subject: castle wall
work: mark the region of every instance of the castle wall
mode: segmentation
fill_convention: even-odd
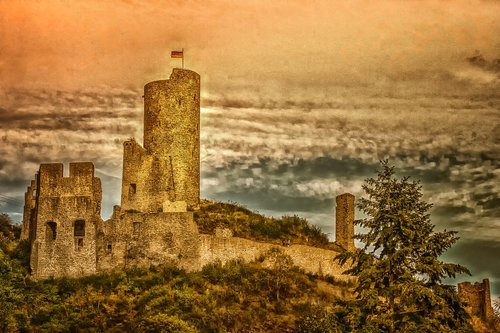
[[[354,242],[354,202],[355,196],[349,193],[345,193],[336,197],[336,237],[335,242],[342,247],[347,250],[352,251],[355,249]]]
[[[211,262],[219,260],[223,263],[231,260],[240,258],[248,262],[256,259],[274,247],[278,247],[291,257],[295,265],[310,273],[333,276],[343,279],[350,278],[341,273],[347,268],[342,268],[334,259],[338,252],[320,248],[297,244],[288,246],[281,246],[274,244],[254,241],[242,238],[227,236],[223,236],[200,234],[200,257],[198,269]]]
[[[112,219],[102,222],[99,226],[99,232],[97,238],[97,271],[107,271],[139,266],[159,265],[165,263],[172,263],[188,269],[193,266],[193,262],[197,261],[199,253],[198,230],[193,218],[193,212],[159,213],[133,213],[116,210]]]
[[[484,319],[489,319],[494,317],[493,309],[491,303],[491,299],[489,281],[488,279],[483,279],[483,281],[472,284],[469,282],[463,282],[458,284],[458,293],[461,300],[464,306],[468,313],[472,315],[476,315]]]
[[[69,276],[74,277],[96,273],[95,228],[96,224],[100,219],[100,214],[102,194],[100,180],[94,177],[94,168],[92,163],[70,163],[70,177],[63,177],[63,164],[42,164],[38,173],[39,185],[36,202],[36,232],[32,244],[31,266],[33,277],[38,278]]]

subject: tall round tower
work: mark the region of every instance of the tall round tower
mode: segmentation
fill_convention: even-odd
[[[176,201],[185,201],[188,207],[199,205],[200,187],[200,75],[190,70],[175,68],[168,80],[153,81],[145,85],[144,90],[144,147],[147,153],[161,160],[166,160],[172,173],[172,187]]]

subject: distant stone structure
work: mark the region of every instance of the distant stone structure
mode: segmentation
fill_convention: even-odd
[[[490,287],[488,279],[483,279],[482,282],[479,282],[472,284],[469,282],[463,282],[458,284],[458,293],[461,300],[467,312],[471,315],[475,315],[485,320],[489,320],[493,318],[494,314],[491,302]]]
[[[349,251],[353,251],[355,249],[354,242],[354,202],[355,196],[349,193],[345,193],[340,195],[336,197],[336,243],[340,246]]]
[[[238,258],[253,260],[276,245],[233,237],[231,230],[217,228],[213,235],[200,234],[191,212],[199,207],[200,187],[200,76],[193,71],[175,68],[168,80],[149,82],[144,88],[144,148],[133,139],[124,142],[121,206],[114,206],[112,217],[104,222],[101,218],[102,189],[100,179],[94,176],[94,167],[92,163],[70,163],[69,177],[63,177],[63,164],[42,164],[35,178],[27,189],[24,208],[22,238],[31,240],[31,271],[34,278],[41,279],[52,277],[76,277],[133,267],[171,263],[188,270],[200,270],[205,264],[218,260],[223,262]],[[288,244],[279,247],[293,258],[294,263],[308,272],[343,277],[341,267],[332,259],[337,255],[336,251],[295,244]],[[354,249],[353,235],[354,231],[354,195],[344,194],[337,197],[336,231],[337,243],[342,247],[350,250]]]

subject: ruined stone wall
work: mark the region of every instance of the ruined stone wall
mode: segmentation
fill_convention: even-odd
[[[193,212],[161,213],[131,213],[116,209],[113,218],[103,222],[98,226],[97,245],[97,268],[100,272],[127,268],[171,263],[190,270],[198,260],[199,252],[198,230],[193,218]]]
[[[354,243],[354,202],[355,196],[349,193],[345,193],[336,197],[336,237],[335,242],[342,247],[352,252],[355,248]]]
[[[36,230],[35,222],[36,212],[35,213],[36,202],[37,180],[32,180],[25,193],[25,202],[23,210],[23,217],[21,233],[21,240],[25,240],[32,239],[34,234],[33,230]],[[32,231],[30,236],[30,230]]]
[[[483,279],[483,281],[472,284],[469,282],[458,283],[458,293],[461,300],[465,308],[469,314],[476,315],[484,319],[488,319],[492,318],[494,314],[491,302],[490,288],[488,279]]]
[[[171,159],[170,157],[149,155],[135,140],[129,140],[124,142],[123,172],[121,201],[123,210],[127,211],[146,212],[160,212],[167,211],[163,209],[165,203],[170,203],[175,202],[174,182]]]
[[[216,232],[216,235],[212,235],[200,234],[200,257],[198,269],[211,262],[219,260],[223,263],[231,260],[240,258],[248,262],[256,259],[274,247],[278,247],[291,257],[295,265],[310,273],[333,276],[340,279],[350,279],[341,273],[346,269],[340,266],[334,259],[338,252],[330,250],[303,245],[278,246],[275,244],[254,241],[242,238],[227,236]]]
[[[70,177],[63,177],[63,164],[57,164],[41,164],[38,176],[39,183],[36,201],[36,233],[32,242],[31,263],[32,273],[35,278],[59,277],[64,276],[74,277],[92,274],[96,273],[95,230],[96,224],[100,219],[101,202],[102,196],[100,179],[94,176],[94,167],[92,163],[70,163]]]

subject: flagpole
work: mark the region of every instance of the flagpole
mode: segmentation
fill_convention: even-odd
[[[182,69],[184,69],[184,50],[182,47]]]

